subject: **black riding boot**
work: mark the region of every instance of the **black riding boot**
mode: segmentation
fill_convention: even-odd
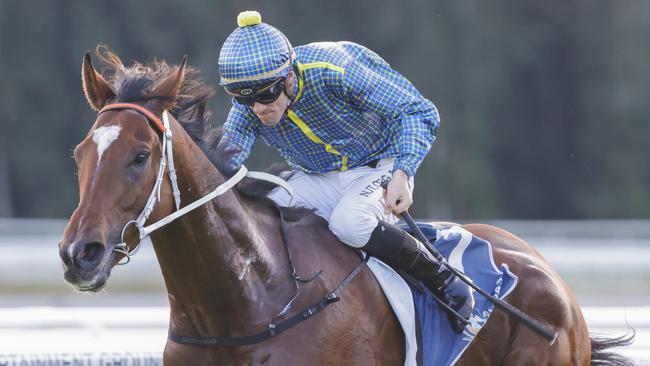
[[[380,220],[378,225],[372,233],[369,241],[362,249],[371,255],[379,258],[391,265],[399,267],[415,278],[422,281],[437,297],[459,313],[464,319],[469,319],[474,305],[474,300],[471,288],[444,266],[440,265],[420,242],[396,226]],[[464,325],[454,316],[448,313],[448,318],[454,331],[461,333]]]

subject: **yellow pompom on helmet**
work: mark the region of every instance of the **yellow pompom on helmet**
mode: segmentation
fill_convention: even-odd
[[[284,34],[277,29],[261,21],[261,15],[256,11],[246,11],[239,14],[237,21],[238,27],[226,39],[219,55],[218,66],[220,77],[220,85],[229,88],[235,88],[259,84],[282,77],[286,77],[290,70],[294,59],[294,54],[292,46]]]

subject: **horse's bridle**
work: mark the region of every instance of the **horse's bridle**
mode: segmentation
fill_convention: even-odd
[[[99,111],[98,116],[107,111],[114,110],[133,110],[143,115],[162,136],[160,165],[156,181],[143,210],[137,219],[128,221],[123,227],[120,238],[121,242],[116,245],[113,251],[123,254],[127,261],[117,263],[121,265],[128,263],[133,255],[139,250],[140,242],[147,237],[154,231],[163,227],[180,217],[218,196],[223,194],[233,187],[245,177],[269,181],[282,187],[293,197],[293,191],[290,185],[282,179],[268,173],[249,171],[243,164],[237,173],[210,193],[191,203],[181,208],[181,200],[173,157],[172,131],[170,125],[168,112],[164,110],[162,114],[162,120],[149,110],[139,105],[132,103],[114,103],[106,106]],[[176,211],[152,224],[144,226],[154,208],[156,202],[160,200],[160,192],[167,164],[169,167],[169,177],[172,187]],[[127,228],[132,225],[138,230],[138,241],[133,248],[129,248],[124,238]]]

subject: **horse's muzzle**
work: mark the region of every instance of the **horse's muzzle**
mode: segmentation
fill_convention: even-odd
[[[88,241],[82,240],[70,244],[61,246],[59,252],[64,268],[64,277],[67,281],[78,289],[84,291],[94,291],[100,289],[104,284],[106,276],[103,275],[106,251],[106,246],[102,243],[98,241]]]

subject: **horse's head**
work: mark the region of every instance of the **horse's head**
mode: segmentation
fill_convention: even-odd
[[[107,82],[94,68],[88,53],[84,57],[82,69],[83,90],[89,103],[94,110],[101,111],[86,137],[74,150],[74,158],[77,164],[80,199],[59,244],[59,252],[63,263],[65,279],[76,288],[83,291],[98,291],[106,282],[112,269],[124,256],[114,249],[122,240],[122,231],[126,223],[137,218],[144,208],[156,181],[163,149],[161,129],[148,117],[134,109],[107,109],[113,104],[119,102],[130,102],[145,108],[156,116],[161,116],[164,110],[173,107],[185,76],[185,58],[178,68],[172,69],[163,64],[153,72],[153,76],[145,77],[145,66],[137,64],[131,68],[125,68],[117,56],[111,53],[107,60],[113,62],[116,73],[112,83]],[[161,189],[160,201],[156,200],[153,217],[164,215],[172,211],[173,202],[169,181],[164,178]],[[138,245],[137,234],[126,229],[128,250]]]

